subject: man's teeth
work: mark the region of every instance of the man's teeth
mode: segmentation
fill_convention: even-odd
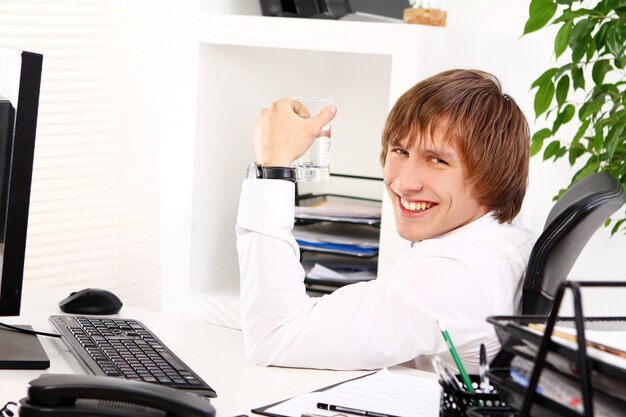
[[[423,211],[429,209],[432,205],[432,203],[424,202],[412,202],[414,201],[409,202],[408,200],[402,199],[401,198],[401,203],[404,208],[411,211]]]

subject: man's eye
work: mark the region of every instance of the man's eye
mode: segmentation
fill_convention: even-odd
[[[398,148],[394,148],[396,149],[392,149],[392,152],[396,153],[400,155],[408,155],[408,152],[404,149]]]
[[[431,160],[434,164],[441,165],[447,165],[447,162],[444,160],[440,158],[436,157],[432,157]]]

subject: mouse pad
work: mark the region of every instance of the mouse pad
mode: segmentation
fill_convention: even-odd
[[[4,328],[0,328],[0,369],[46,369],[50,367],[50,361],[39,340],[36,335],[27,334]],[[22,325],[17,327],[32,330],[31,326]]]

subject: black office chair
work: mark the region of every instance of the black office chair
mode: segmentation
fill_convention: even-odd
[[[613,213],[623,206],[625,199],[625,193],[621,184],[612,176],[606,173],[594,173],[582,179],[571,187],[555,204],[549,214],[542,232],[532,250],[523,283],[522,304],[522,315],[535,314],[546,315],[550,312],[558,287],[567,277],[580,253],[591,237]]]
[[[572,186],[555,204],[548,216],[543,231],[532,249],[523,283],[521,314],[526,315],[536,315],[547,316],[551,311],[554,298],[559,287],[566,279],[580,253],[591,237],[613,213],[617,211],[625,203],[625,192],[620,183],[611,175],[604,173],[594,173],[584,178]],[[514,355],[503,348],[491,363],[492,367],[507,367]],[[510,343],[509,335],[497,328],[498,336],[503,347]]]

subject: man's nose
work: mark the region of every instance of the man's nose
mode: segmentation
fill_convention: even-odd
[[[422,190],[424,183],[423,178],[424,172],[423,167],[416,163],[409,161],[403,168],[399,174],[396,183],[401,191],[405,192],[418,191]]]

